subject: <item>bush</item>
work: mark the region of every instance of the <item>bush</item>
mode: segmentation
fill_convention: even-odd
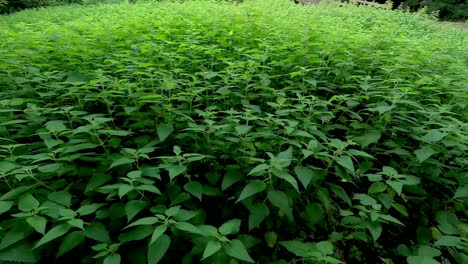
[[[301,7],[286,1],[254,1],[236,5],[220,2],[199,1],[184,3],[157,3],[50,8],[38,11],[27,11],[0,18],[0,168],[0,262],[143,263],[241,263],[289,263],[294,260],[306,263],[466,263],[467,235],[467,110],[467,62],[466,32],[437,25],[421,16],[364,7],[341,8],[336,5]]]

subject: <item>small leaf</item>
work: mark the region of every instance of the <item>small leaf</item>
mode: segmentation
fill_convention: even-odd
[[[407,258],[407,263],[410,264],[441,264],[440,262],[435,260],[431,257],[425,256],[410,256],[408,257]]]
[[[264,236],[266,243],[268,247],[273,248],[275,245],[277,241],[278,236],[276,232],[266,232]]]
[[[238,182],[243,179],[242,174],[239,170],[235,169],[228,169],[224,175],[223,180],[221,186],[222,191],[226,190],[228,188],[237,182]]]
[[[234,239],[225,247],[225,253],[230,256],[246,262],[255,263],[255,262],[249,255],[247,250],[244,245],[240,240]]]
[[[298,257],[305,258],[309,258],[309,252],[316,248],[310,243],[305,243],[298,241],[292,240],[294,241],[282,241],[278,243],[287,249]]]
[[[259,180],[252,180],[254,181],[250,181],[244,188],[240,194],[239,197],[236,202],[237,203],[249,197],[265,190],[266,188],[266,184],[263,182]]]
[[[169,124],[162,124],[157,127],[157,132],[159,140],[162,142],[174,131],[174,128]]]
[[[311,169],[306,167],[299,166],[295,167],[294,171],[299,180],[306,190],[309,185],[312,181],[312,183],[323,178],[324,175],[322,171],[314,170]]]
[[[203,253],[202,260],[203,260],[209,257],[214,254],[220,250],[222,246],[219,241],[213,240],[209,240],[208,243],[207,243]]]
[[[80,229],[84,230],[84,221],[81,219],[71,219],[66,222],[71,226],[76,227]]]
[[[67,224],[62,224],[54,227],[50,230],[38,241],[34,247],[35,248],[36,248],[53,240],[62,236],[67,233],[70,229],[71,227]]]
[[[93,213],[98,209],[103,206],[105,205],[101,203],[102,204],[94,204],[84,205],[80,207],[77,211],[77,213],[81,216],[83,216],[88,215]]]
[[[44,235],[45,233],[47,221],[47,219],[43,217],[35,215],[35,216],[28,217],[26,220],[26,222],[38,232]]]
[[[14,203],[15,202],[9,201],[0,201],[0,215],[6,212],[7,212],[13,207]]]
[[[169,217],[176,215],[181,209],[181,206],[175,206],[170,208],[165,211],[165,215]]]
[[[40,204],[38,200],[34,198],[31,194],[28,193],[20,197],[18,201],[18,209],[24,212],[28,212],[39,207]]]
[[[193,234],[197,234],[205,236],[205,233],[197,227],[187,222],[178,222],[173,226],[176,228],[180,230],[188,232]]]
[[[149,263],[153,264],[157,264],[164,256],[169,248],[171,241],[170,237],[164,234],[162,236],[153,243],[148,246],[147,261]]]
[[[468,186],[461,186],[463,187],[459,187],[456,191],[452,199],[454,199],[467,198],[468,196]]]
[[[330,255],[334,253],[334,247],[332,243],[328,241],[322,241],[317,243],[316,242],[316,246],[319,251],[323,254],[326,255]]]
[[[407,209],[402,205],[398,203],[392,203],[392,207],[402,214],[403,215],[407,217],[409,216]]]
[[[53,120],[55,121],[50,121],[45,124],[45,127],[50,131],[54,133],[60,132],[65,130],[67,129],[65,125],[64,126],[64,121],[58,120]]]
[[[160,220],[156,217],[147,217],[139,219],[131,224],[126,226],[124,229],[135,226],[142,225],[152,225],[158,222]]]
[[[60,191],[58,192],[53,192],[48,195],[48,198],[49,200],[61,205],[68,207],[71,205],[72,195],[68,192],[64,191]]]
[[[120,264],[121,262],[121,256],[119,254],[115,253],[111,255],[109,255],[103,260],[103,264]]]
[[[437,142],[443,139],[447,134],[440,131],[441,130],[436,129],[432,129],[427,132],[427,134],[422,137],[421,140],[425,142]]]
[[[378,141],[381,137],[382,133],[378,131],[370,131],[366,134],[353,139],[353,141],[359,144],[364,148],[365,148],[371,144],[375,143],[379,142]]]
[[[381,235],[382,233],[382,226],[380,222],[376,221],[368,223],[367,222],[367,227],[371,234],[373,238],[374,242],[376,242]]]
[[[161,226],[157,226],[153,232],[152,235],[150,242],[150,245],[156,241],[156,240],[160,238],[160,236],[164,234],[164,233],[167,229],[167,225],[159,225]]]
[[[240,229],[241,221],[240,219],[233,219],[231,220],[230,220],[221,225],[218,229],[220,234],[224,235],[225,236],[231,234],[236,234],[238,233]]]
[[[379,215],[379,217],[390,222],[391,222],[404,226],[404,224],[400,221],[392,216],[388,215]]]
[[[122,199],[126,194],[134,189],[134,187],[130,185],[124,184],[120,184],[118,190],[118,194],[120,199]]]
[[[346,192],[343,188],[337,185],[331,184],[330,185],[330,189],[334,194],[340,198],[349,205],[353,204],[352,203],[350,198]]]
[[[334,157],[334,158],[338,164],[346,169],[346,170],[352,174],[356,173],[355,172],[355,169],[351,157],[347,156],[342,156],[338,157]]]
[[[80,244],[84,241],[85,237],[82,233],[83,232],[76,231],[71,233],[70,233],[66,236],[65,236],[60,245],[58,250],[57,257],[58,257],[66,253],[74,248]]]
[[[372,206],[377,204],[377,201],[373,198],[370,196],[366,194],[355,194],[353,199],[358,199],[362,205],[368,206]]]
[[[187,221],[191,219],[199,214],[200,213],[196,211],[184,210],[185,209],[180,209],[173,217],[174,220],[179,221]]]
[[[450,247],[454,247],[459,249],[463,249],[465,246],[465,244],[460,237],[452,236],[442,236],[441,238],[437,240],[434,244],[434,246]]]
[[[425,146],[413,152],[415,153],[417,158],[420,164],[421,163],[423,162],[437,152],[430,147],[426,146]]]
[[[401,196],[402,191],[403,187],[403,183],[402,183],[398,181],[387,180],[386,183],[394,189],[399,196]]]
[[[170,179],[171,181],[177,176],[183,173],[187,170],[187,166],[183,165],[174,165],[167,168],[166,168],[169,174]]]
[[[248,175],[252,175],[260,173],[264,174],[265,170],[269,169],[270,166],[267,164],[260,164],[258,165],[251,170],[248,174]]]
[[[292,209],[289,203],[289,199],[287,195],[283,192],[279,191],[269,191],[267,197],[271,204],[272,204],[282,210],[288,217],[290,221],[293,221]]]
[[[203,187],[199,182],[195,181],[194,181],[184,185],[184,189],[189,193],[196,197],[197,198],[201,201],[202,199]]]
[[[255,228],[262,223],[269,214],[269,207],[262,203],[258,203],[253,205],[252,205],[249,210],[250,210],[249,221],[249,231]]]
[[[111,242],[111,239],[108,232],[106,228],[102,223],[98,222],[94,222],[92,223],[86,227],[83,233],[87,238],[93,239],[100,242],[107,243]]]
[[[125,207],[125,213],[127,217],[127,222],[129,222],[140,212],[147,206],[147,202],[143,201],[135,200],[131,200],[133,201],[128,202]]]
[[[111,164],[109,169],[112,169],[113,168],[121,165],[133,163],[134,161],[133,159],[125,157],[121,157],[123,158],[120,158],[116,160]]]

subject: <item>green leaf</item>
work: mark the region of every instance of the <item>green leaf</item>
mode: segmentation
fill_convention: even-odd
[[[169,124],[162,124],[157,127],[157,132],[159,140],[162,142],[174,131],[174,128]]]
[[[71,227],[67,224],[63,224],[56,226],[51,229],[35,244],[34,248],[36,248],[49,242],[64,235],[65,234],[69,231]]]
[[[346,169],[346,170],[352,174],[356,173],[355,172],[355,169],[351,157],[347,156],[342,156],[338,157],[334,157],[334,158],[338,164]]]
[[[249,175],[259,174],[259,173],[263,174],[265,171],[265,170],[269,169],[270,166],[267,164],[260,164],[258,165],[251,170],[248,174]]]
[[[39,216],[35,215],[35,216],[28,217],[26,220],[26,222],[38,232],[44,235],[45,233],[46,226],[47,222],[46,218]]]
[[[373,239],[375,243],[381,235],[382,233],[382,226],[380,222],[376,221],[374,222],[368,222],[367,224],[367,228],[370,232],[373,238]]]
[[[139,219],[131,224],[126,226],[124,229],[135,226],[142,225],[152,225],[158,222],[160,220],[156,217],[147,217]]]
[[[154,193],[160,195],[161,195],[161,192],[156,186],[147,184],[146,185],[142,185],[135,187],[136,190],[140,190],[149,192]]]
[[[62,165],[58,163],[52,163],[54,164],[49,164],[39,167],[38,170],[43,173],[48,173],[55,172],[60,169],[61,169]]]
[[[230,241],[230,242],[225,248],[225,253],[230,256],[246,262],[255,263],[255,262],[249,255],[247,250],[244,245],[240,240],[234,239]]]
[[[173,217],[174,220],[179,221],[187,221],[191,219],[199,214],[200,213],[196,211],[184,210],[185,209],[180,209]]]
[[[66,222],[71,226],[76,227],[82,230],[84,230],[84,221],[81,219],[71,219]]]
[[[452,236],[442,236],[441,238],[437,240],[434,244],[434,246],[443,247],[454,247],[459,249],[463,249],[464,248],[466,243],[464,243],[460,237]]]
[[[387,180],[386,183],[395,190],[398,195],[401,196],[402,191],[403,187],[403,183],[399,182],[400,181]]]
[[[86,237],[100,242],[106,243],[110,243],[111,239],[108,232],[106,228],[102,223],[98,222],[92,222],[91,224],[86,227],[83,233]]]
[[[164,256],[169,248],[171,241],[170,237],[164,234],[162,236],[153,243],[148,246],[147,261],[149,263],[153,264],[157,264]]]
[[[28,212],[30,211],[38,208],[40,204],[38,200],[34,198],[30,193],[23,195],[19,198],[18,203],[18,209],[24,212]]]
[[[32,233],[33,233],[33,229],[28,225],[15,225],[12,229],[5,234],[4,234],[0,244],[0,250],[2,250],[26,238]]]
[[[440,262],[435,260],[431,257],[425,256],[410,256],[408,257],[407,258],[407,263],[410,264],[441,264]]]
[[[316,243],[316,247],[322,254],[326,255],[330,255],[334,253],[334,247],[332,243],[328,241],[323,241]]]
[[[331,184],[330,185],[330,189],[334,194],[345,202],[349,205],[353,204],[352,203],[350,198],[346,192],[343,188],[337,185]]]
[[[249,220],[249,231],[255,228],[262,223],[269,214],[269,207],[262,203],[257,203],[253,205],[252,205],[249,210],[250,211]]]
[[[308,203],[303,210],[300,215],[302,219],[303,219],[309,223],[315,225],[315,224],[319,224],[323,222],[324,211],[322,207],[319,203]]]
[[[11,247],[4,251],[0,251],[0,262],[3,263],[15,262],[24,263],[37,263],[38,260],[36,255],[32,249],[30,244],[26,242],[22,242],[15,245]]]
[[[124,184],[120,184],[118,188],[118,194],[120,199],[122,199],[126,194],[134,189],[135,188],[131,185]]]
[[[301,183],[304,187],[306,190],[309,185],[309,184],[317,181],[318,180],[322,179],[324,175],[323,171],[315,170],[313,170],[309,168],[300,166],[296,166],[294,170],[296,175]]]
[[[468,196],[468,186],[462,186],[458,188],[455,193],[452,199],[454,199],[467,198]]]
[[[120,233],[119,237],[118,238],[121,243],[125,243],[131,241],[140,241],[150,236],[154,232],[154,228],[151,226],[145,225],[141,225],[143,226],[138,226],[132,230],[127,232]]]
[[[58,192],[53,192],[48,195],[48,198],[49,200],[61,205],[68,207],[71,205],[72,195],[68,192],[64,191],[60,191]]]
[[[430,147],[426,146],[425,146],[413,152],[415,153],[417,158],[420,164],[421,163],[423,162],[437,152]]]
[[[388,215],[379,215],[379,217],[387,221],[391,222],[404,226],[404,224],[400,221],[392,216]]]
[[[392,203],[392,207],[402,214],[403,215],[407,217],[409,216],[408,212],[404,206],[398,203]]]
[[[296,255],[298,257],[304,258],[309,257],[309,252],[316,248],[310,243],[305,243],[298,241],[292,240],[294,241],[284,241],[278,242],[289,251]]]
[[[160,225],[155,228],[152,234],[152,236],[150,241],[150,245],[155,242],[155,241],[161,237],[167,229],[167,225]]]
[[[364,148],[367,148],[370,144],[377,143],[378,141],[381,137],[382,133],[378,131],[369,131],[369,132],[362,136],[357,137],[353,139],[353,141],[359,144]]]
[[[222,191],[226,190],[228,188],[237,182],[238,182],[243,179],[242,174],[238,169],[228,169],[224,175],[223,180],[221,186]]]
[[[125,205],[125,213],[127,217],[127,222],[129,222],[140,212],[146,208],[147,204],[147,202],[140,200],[132,200]]]
[[[432,129],[427,132],[427,134],[422,137],[421,140],[425,142],[437,142],[443,139],[447,134],[440,131],[441,130],[436,129]]]
[[[296,179],[294,179],[294,177],[288,173],[283,171],[274,173],[273,174],[279,178],[283,179],[289,183],[297,192],[299,192],[299,188]]]
[[[264,236],[266,243],[269,248],[273,248],[275,245],[277,241],[278,236],[276,232],[266,232]]]
[[[181,209],[181,206],[175,206],[170,208],[165,211],[165,215],[169,217],[176,215]]]
[[[368,206],[372,206],[377,204],[377,201],[373,198],[366,194],[355,194],[353,199],[358,199],[362,205]]]
[[[224,235],[225,236],[231,234],[237,234],[240,230],[241,220],[239,219],[234,219],[230,220],[221,225],[218,229],[220,234]]]
[[[121,262],[121,256],[119,254],[115,253],[111,255],[109,255],[103,260],[103,264],[120,264]]]
[[[176,228],[180,230],[188,232],[193,234],[197,234],[205,236],[205,233],[197,227],[187,222],[178,222],[173,226]]]
[[[374,182],[368,189],[368,193],[370,194],[381,193],[387,190],[388,187],[382,182]]]
[[[109,168],[110,169],[111,169],[118,166],[126,164],[130,164],[134,162],[134,160],[130,158],[124,157],[118,159],[114,161],[113,161]]]
[[[197,198],[201,201],[202,199],[203,187],[199,182],[195,181],[194,181],[184,185],[184,189],[189,193],[196,197]]]
[[[15,202],[9,201],[0,201],[0,215],[6,212],[7,212],[13,207],[14,203]]]
[[[64,126],[64,121],[58,120],[54,120],[46,123],[45,126],[48,130],[54,133],[55,133],[59,132],[64,131],[67,129],[65,125]]]
[[[423,245],[418,248],[418,255],[421,256],[437,257],[441,255],[442,254],[440,250],[434,248],[426,245]]]
[[[288,217],[290,221],[294,220],[292,213],[292,209],[290,205],[288,196],[283,192],[279,191],[269,191],[267,197],[271,204],[272,204],[282,210]]]
[[[106,204],[94,204],[84,205],[79,208],[76,212],[81,216],[83,216],[91,214],[95,212],[95,211]]]
[[[177,176],[183,173],[187,170],[187,166],[183,165],[174,165],[167,168],[165,169],[168,171],[169,175],[171,181]]]
[[[206,259],[220,250],[222,246],[220,242],[215,240],[209,240],[208,243],[207,243],[203,253],[202,260]]]
[[[244,188],[240,194],[236,202],[237,203],[249,197],[265,190],[266,188],[266,184],[263,182],[259,180],[252,180],[254,181],[250,181]]]
[[[85,237],[80,231],[74,231],[76,232],[72,232],[65,236],[60,245],[58,250],[57,257],[58,257],[66,253],[76,247],[84,241]]]

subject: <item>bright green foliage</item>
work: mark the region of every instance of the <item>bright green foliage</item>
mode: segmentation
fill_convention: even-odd
[[[0,17],[0,263],[65,263],[79,259],[81,263],[327,263],[466,263],[467,255],[468,144],[467,140],[468,64],[467,34],[461,30],[440,27],[422,16],[358,6],[340,7],[333,4],[303,7],[287,1],[261,0],[235,4],[223,2],[147,3],[52,8]]]

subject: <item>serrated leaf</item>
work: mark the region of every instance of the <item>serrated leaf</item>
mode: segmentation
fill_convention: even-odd
[[[202,200],[203,188],[202,184],[196,181],[194,181],[184,185],[184,189],[189,193],[196,197],[197,198],[201,201]]]
[[[379,215],[379,217],[390,222],[391,222],[404,226],[404,224],[400,221],[394,217],[389,215]]]
[[[326,255],[330,255],[334,253],[334,247],[332,243],[328,241],[323,241],[316,243],[316,247],[322,254]]]
[[[464,243],[460,237],[452,236],[443,236],[437,240],[434,244],[434,246],[450,247],[454,247],[459,249],[463,249],[464,248],[466,243]]]
[[[58,163],[52,163],[54,164],[49,164],[41,166],[38,169],[40,172],[45,173],[55,172],[61,169],[62,167],[62,165]]]
[[[368,206],[372,206],[377,204],[377,201],[373,198],[370,196],[366,194],[355,194],[353,198],[354,199],[358,199],[362,205]]]
[[[36,248],[49,242],[64,235],[65,234],[69,231],[71,227],[67,224],[63,224],[56,226],[51,229],[35,244],[34,248]]]
[[[162,124],[157,127],[157,132],[159,140],[162,142],[174,131],[174,128],[169,124]]]
[[[10,191],[9,191],[0,197],[0,201],[2,201],[14,198],[18,195],[19,195],[35,187],[36,186],[33,185],[29,186],[21,186]]]
[[[167,225],[160,225],[155,228],[152,234],[152,236],[150,240],[150,245],[155,242],[155,241],[161,237],[167,229],[168,228]]]
[[[103,260],[103,264],[120,264],[121,262],[121,256],[119,254],[115,253],[111,255],[109,255]]]
[[[433,130],[430,130],[422,137],[421,138],[422,141],[427,142],[437,142],[443,139],[443,138],[448,134],[436,129],[431,129]]]
[[[18,201],[18,209],[24,212],[28,212],[39,207],[40,204],[38,200],[34,198],[31,194],[28,193],[20,197]]]
[[[352,174],[356,173],[355,172],[355,170],[353,162],[351,158],[352,157],[346,156],[342,156],[338,157],[334,157],[334,158],[338,164],[344,168],[349,172]]]
[[[173,226],[176,228],[180,230],[188,232],[194,234],[205,235],[205,233],[197,227],[187,222],[178,222]]]
[[[418,248],[418,255],[421,256],[437,257],[441,255],[442,254],[440,250],[434,248],[426,245],[423,245]]]
[[[290,221],[294,220],[292,212],[292,208],[290,205],[288,196],[283,192],[281,191],[269,191],[267,196],[268,200],[272,204],[282,210],[288,217]]]
[[[400,181],[387,180],[386,183],[395,190],[396,194],[397,193],[400,197],[402,192],[403,187],[403,183],[399,182]]]
[[[131,241],[140,241],[148,237],[154,232],[154,228],[152,226],[146,225],[141,225],[143,226],[138,226],[132,230],[127,232],[121,232],[118,238],[121,243],[125,243]]]
[[[81,219],[71,219],[66,222],[71,226],[76,227],[82,230],[84,230],[84,221]]]
[[[353,204],[352,203],[350,198],[346,192],[343,188],[337,185],[331,184],[330,185],[330,190],[337,196],[349,205]]]
[[[199,214],[200,213],[196,211],[184,210],[185,209],[180,209],[173,217],[174,220],[179,221],[187,221],[191,219]]]
[[[402,214],[403,215],[407,217],[409,216],[407,209],[402,205],[398,203],[392,203],[392,207]]]
[[[434,154],[437,153],[435,150],[430,147],[426,146],[425,146],[413,152],[415,153],[417,158],[420,164],[421,163],[423,162]]]
[[[84,241],[85,237],[82,233],[83,232],[76,231],[70,233],[64,237],[59,247],[58,252],[56,256],[58,257],[66,253],[76,247]]]
[[[14,203],[15,202],[9,201],[0,201],[0,215],[6,212],[7,212],[13,207]]]
[[[362,136],[357,137],[353,139],[353,141],[358,143],[359,144],[364,148],[365,148],[371,144],[379,142],[378,141],[381,137],[382,133],[378,131],[369,131],[369,132]]]
[[[64,126],[64,121],[58,120],[54,120],[46,123],[45,126],[48,130],[55,133],[63,131],[67,129],[65,125]]]
[[[410,264],[442,264],[438,261],[437,261],[431,257],[425,256],[410,256],[408,257],[407,258],[407,263]]]
[[[88,205],[84,205],[79,208],[76,212],[81,216],[83,216],[88,215],[93,213],[98,209],[105,205],[106,204],[90,204]]]
[[[3,236],[3,237],[0,244],[0,250],[2,250],[26,238],[32,233],[33,233],[33,228],[32,228],[28,225],[24,224],[26,225],[17,225],[15,226]]]
[[[134,188],[137,190],[145,191],[153,193],[160,195],[162,194],[160,190],[154,185],[144,184],[146,185],[141,185]]]
[[[253,204],[250,208],[249,223],[249,231],[255,228],[263,222],[269,214],[269,207],[262,203],[258,203],[254,205]]]
[[[230,256],[246,262],[255,263],[255,262],[249,255],[247,250],[244,245],[240,240],[234,239],[230,241],[230,242],[225,248],[225,253]]]
[[[250,181],[244,188],[240,194],[236,202],[237,203],[249,197],[265,190],[266,188],[266,184],[263,182],[259,180],[252,180],[254,181]]]
[[[367,228],[370,232],[373,238],[374,242],[376,242],[381,235],[382,233],[382,226],[380,222],[376,221],[372,222],[368,222],[367,224]]]
[[[0,262],[4,262],[7,263],[11,262],[28,263],[35,263],[38,261],[37,257],[34,253],[30,244],[26,242],[22,242],[15,245],[11,247],[6,250],[0,252]]]
[[[167,168],[165,169],[168,171],[169,175],[171,181],[177,176],[183,173],[187,170],[187,166],[183,165],[174,165]]]
[[[147,261],[148,263],[155,264],[159,263],[159,262],[164,256],[169,248],[171,241],[170,237],[164,234],[158,239],[155,242],[148,246]]]
[[[71,205],[72,195],[68,192],[64,191],[61,191],[57,192],[53,192],[47,195],[49,200],[61,205],[68,207]]]
[[[232,219],[222,224],[218,229],[220,234],[224,235],[225,236],[231,234],[236,234],[238,233],[240,229],[241,221],[240,219]]]
[[[280,171],[282,172],[277,172],[273,174],[279,178],[283,179],[287,182],[298,192],[299,192],[299,188],[296,180],[293,176],[286,172]]]
[[[139,219],[131,224],[126,226],[124,229],[135,226],[142,225],[152,225],[158,222],[160,220],[156,217],[147,217]]]
[[[223,177],[223,180],[221,186],[222,191],[226,190],[228,188],[237,182],[238,182],[243,179],[241,172],[238,170],[227,170]]]
[[[111,242],[111,239],[109,235],[108,231],[104,225],[102,223],[98,222],[94,222],[92,223],[86,227],[83,233],[86,237],[100,242],[107,243]]]
[[[126,194],[134,189],[134,187],[130,185],[124,184],[120,184],[118,188],[118,194],[120,199],[122,199]]]
[[[252,175],[265,172],[265,170],[269,169],[270,166],[267,164],[260,164],[258,165],[251,170],[248,174],[248,175]]]
[[[315,247],[310,243],[305,243],[298,241],[292,240],[294,241],[283,241],[279,242],[279,244],[286,248],[289,251],[294,254],[298,257],[307,258],[305,257],[310,257],[309,252],[313,250]]]
[[[368,189],[368,193],[370,194],[381,193],[387,190],[388,187],[382,182],[374,182]]]
[[[26,222],[38,232],[44,235],[45,233],[47,221],[47,219],[43,217],[35,215],[35,216],[28,217],[26,220]]]
[[[126,164],[130,164],[134,162],[134,160],[130,158],[124,157],[118,159],[114,161],[113,161],[109,168],[110,169],[111,169],[118,166]]]
[[[309,168],[300,166],[296,166],[298,167],[295,167],[294,171],[299,180],[306,190],[309,185],[309,184],[317,181],[323,178],[323,172],[317,170],[313,170]]]
[[[147,202],[143,201],[136,200],[132,200],[125,205],[125,213],[127,217],[127,222],[129,222],[140,212],[147,206]]]
[[[220,250],[222,246],[220,242],[215,240],[209,240],[205,247],[202,257],[202,261],[203,260],[211,256]]]

